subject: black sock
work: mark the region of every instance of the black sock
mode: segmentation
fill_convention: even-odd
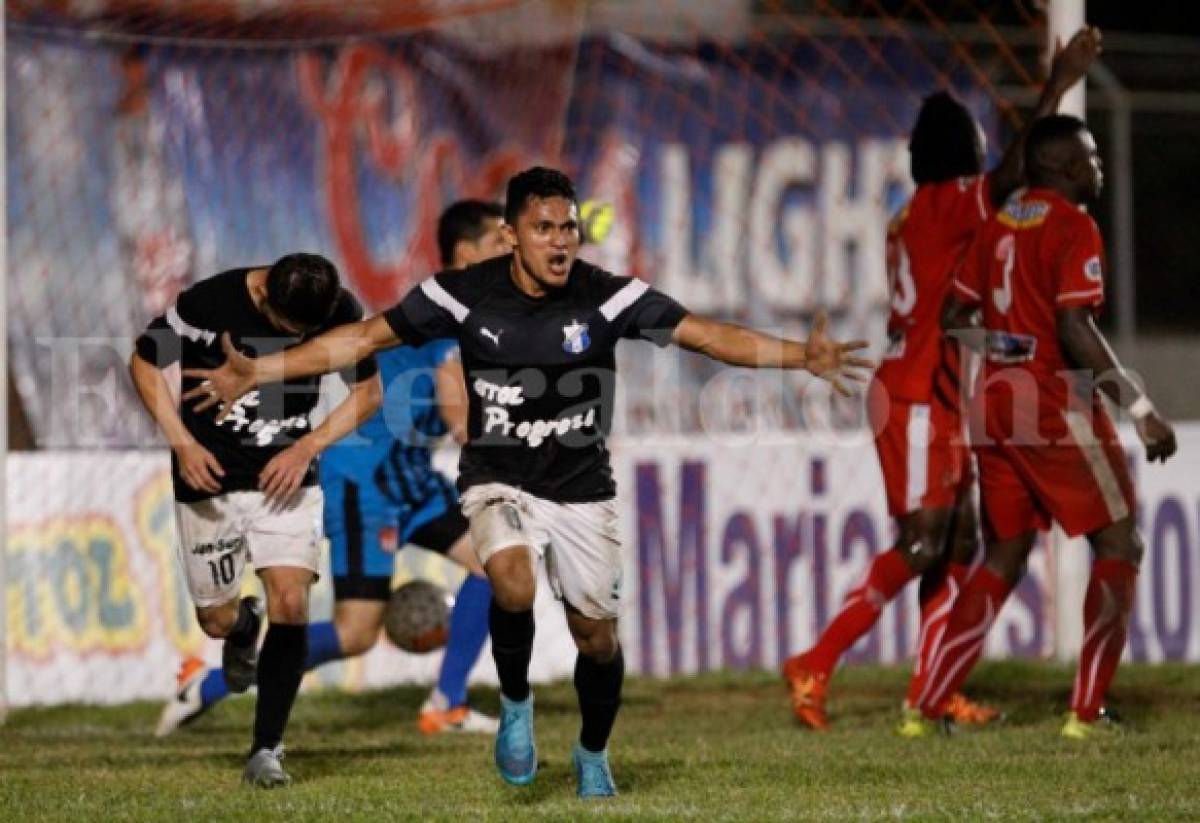
[[[281,624],[271,623],[268,628],[258,661],[257,680],[258,695],[255,710],[254,739],[251,754],[263,748],[273,748],[281,742],[294,700],[302,679],[307,648],[307,626],[302,624]]]
[[[243,598],[240,602],[236,621],[234,626],[226,637],[226,641],[238,646],[248,646],[257,643],[262,619],[249,607],[247,598]]]
[[[529,695],[528,669],[531,657],[534,632],[533,610],[510,612],[499,607],[493,598],[489,610],[489,626],[492,643],[492,651],[503,695],[510,700],[523,702]]]
[[[619,648],[611,661],[601,663],[592,657],[578,654],[574,675],[574,682],[578,697],[582,719],[580,743],[587,751],[598,752],[605,750],[621,701],[621,693],[624,675],[624,664],[623,651]]]

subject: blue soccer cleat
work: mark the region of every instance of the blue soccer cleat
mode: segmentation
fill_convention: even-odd
[[[531,693],[524,701],[512,701],[501,695],[501,717],[495,740],[494,753],[495,761],[502,778],[511,785],[524,786],[532,783],[537,771],[537,757],[533,725],[533,697]]]
[[[584,748],[580,743],[576,742],[573,752],[573,762],[577,780],[577,793],[580,798],[601,797],[611,797],[617,795],[615,784],[609,767],[607,749],[600,752],[592,752]]]

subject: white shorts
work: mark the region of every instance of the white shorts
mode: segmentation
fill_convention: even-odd
[[[482,565],[498,551],[520,545],[528,546],[545,559],[547,576],[555,595],[588,618],[611,619],[618,617],[623,595],[623,562],[615,502],[611,500],[585,503],[557,503],[540,498],[505,484],[491,483],[470,487],[460,500],[464,514],[469,520],[472,545]]]
[[[322,533],[323,496],[318,486],[305,487],[285,506],[268,502],[263,493],[255,491],[237,491],[195,503],[175,503],[178,532],[178,551],[190,595],[195,605],[202,607],[218,605],[232,600],[239,593],[245,565],[250,562],[258,569],[276,566],[300,567],[318,574]]]

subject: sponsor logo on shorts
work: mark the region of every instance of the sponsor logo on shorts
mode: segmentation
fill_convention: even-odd
[[[194,544],[190,550],[193,555],[202,556],[213,554],[235,553],[241,551],[245,546],[246,539],[242,536],[230,538],[222,538],[212,542]]]

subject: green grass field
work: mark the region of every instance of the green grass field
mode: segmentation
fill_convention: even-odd
[[[1063,666],[1007,663],[984,665],[973,678],[973,694],[1004,707],[1010,716],[1004,727],[947,738],[907,741],[891,734],[906,673],[897,669],[861,668],[841,671],[834,687],[835,730],[823,736],[801,731],[792,723],[782,685],[768,674],[729,674],[666,682],[630,681],[612,747],[614,772],[622,795],[614,800],[583,804],[575,798],[568,751],[578,723],[571,685],[538,688],[537,732],[542,765],[534,786],[517,790],[501,783],[490,762],[490,739],[470,737],[421,738],[412,722],[425,690],[391,689],[356,695],[325,693],[301,696],[293,716],[286,764],[298,782],[288,790],[254,791],[237,784],[252,716],[252,699],[234,699],[164,742],[150,734],[159,707],[147,703],[109,709],[69,707],[15,712],[0,731],[0,820],[221,820],[494,819],[755,820],[778,819],[1200,819],[1200,667],[1124,667],[1112,695],[1128,721],[1125,735],[1079,745],[1056,735],[1073,673]],[[475,696],[481,707],[495,709],[495,693],[485,690]]]

